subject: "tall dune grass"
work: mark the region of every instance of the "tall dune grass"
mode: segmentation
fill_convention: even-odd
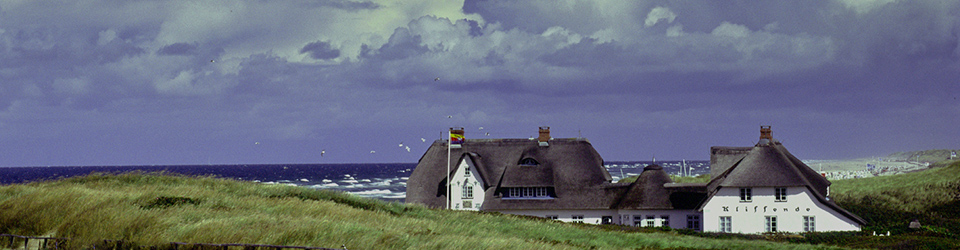
[[[662,248],[685,249],[828,249],[833,247],[748,240],[710,239],[681,235],[674,232],[644,233],[616,231],[594,226],[570,224],[541,219],[491,213],[447,211],[428,209],[421,206],[385,202],[337,192],[278,185],[268,185],[207,177],[190,177],[152,173],[130,173],[117,175],[97,174],[60,180],[18,185],[0,186],[0,233],[27,235],[45,235],[70,238],[68,248],[79,248],[92,245],[105,239],[121,240],[130,245],[160,245],[171,242],[210,243],[235,243],[306,246],[338,248],[342,245],[352,249],[656,249]]]
[[[869,222],[865,229],[869,231],[878,231],[907,232],[911,231],[908,227],[910,221],[917,218],[925,228],[955,238],[960,238],[960,161],[953,161],[950,165],[938,164],[936,168],[914,173],[858,179],[833,181],[830,192],[833,199],[841,206],[859,215]]]

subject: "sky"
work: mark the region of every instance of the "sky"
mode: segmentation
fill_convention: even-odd
[[[606,161],[709,159],[710,146],[752,146],[758,141],[760,125],[772,126],[772,135],[800,159],[842,159],[885,155],[903,150],[960,149],[960,1],[836,0],[784,1],[597,1],[399,0],[393,1],[309,0],[0,0],[0,166],[168,165],[177,164],[416,163],[433,141],[445,137],[449,127],[464,127],[466,138],[534,138],[540,126],[550,126],[553,138],[586,137]]]

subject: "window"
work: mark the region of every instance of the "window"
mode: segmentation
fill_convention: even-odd
[[[545,218],[555,220],[556,220],[560,217],[557,215],[546,215]]]
[[[550,197],[547,187],[522,187],[520,188],[508,188],[506,195],[509,198],[545,198]]]
[[[804,232],[812,232],[816,231],[815,226],[815,217],[813,216],[803,216],[803,228]]]
[[[584,221],[584,216],[582,215],[572,215],[572,222],[577,223],[583,223]]]
[[[463,201],[463,207],[464,209],[468,209],[473,207],[472,205],[472,201]]]
[[[538,161],[532,158],[523,158],[519,163],[519,165],[524,166],[535,166],[539,165]]]
[[[467,199],[472,199],[473,197],[473,189],[472,185],[467,184],[463,186],[462,193],[462,198]]]
[[[611,216],[602,216],[601,220],[601,224],[605,225],[612,224],[613,224],[613,217]]]
[[[465,167],[464,176],[466,177],[470,177],[471,175],[470,167],[468,166]]]
[[[700,216],[698,215],[687,215],[687,229],[700,230]]]
[[[669,219],[669,215],[661,215],[661,226],[666,227],[670,227]]]
[[[765,231],[768,232],[777,232],[777,217],[775,216],[765,216]]]
[[[748,202],[752,201],[752,192],[751,188],[740,188],[740,201],[743,202]]]
[[[642,220],[643,220],[641,215],[633,215],[634,226],[637,227],[641,227],[642,225]]]
[[[775,201],[778,202],[785,202],[787,199],[786,187],[778,187],[776,188],[775,189]]]
[[[729,233],[733,232],[732,231],[732,220],[730,216],[720,216],[719,218],[720,226],[719,224],[720,228],[719,227],[720,232]]]

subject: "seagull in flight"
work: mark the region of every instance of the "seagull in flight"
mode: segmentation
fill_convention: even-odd
[[[409,146],[406,146],[405,148],[407,152],[411,152],[409,151],[411,150]]]
[[[325,153],[325,149],[323,150],[321,150],[320,155],[322,158]]]
[[[440,77],[437,77],[433,80],[435,81],[439,81],[440,79]]]
[[[421,141],[424,142],[427,140],[425,138],[421,138]]]
[[[371,150],[370,153],[372,154],[376,153],[376,151]]]

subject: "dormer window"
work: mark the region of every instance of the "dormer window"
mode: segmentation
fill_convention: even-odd
[[[539,162],[532,158],[523,158],[519,163],[519,165],[524,166],[535,166],[539,165]]]

